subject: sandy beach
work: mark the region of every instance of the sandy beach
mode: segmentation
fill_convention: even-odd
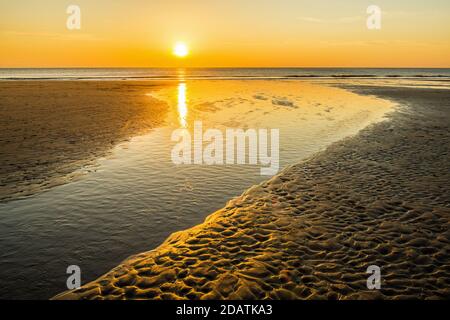
[[[155,83],[143,82],[81,81],[2,81],[0,85],[0,142],[1,146],[0,161],[0,202],[33,194],[73,180],[82,174],[78,169],[83,169],[98,158],[106,155],[112,147],[136,135],[144,133],[162,123],[167,110],[167,105],[145,94],[159,86]]]
[[[2,184],[0,239],[0,276],[3,280],[0,290],[0,298],[30,298],[47,299],[66,289],[67,265],[79,265],[82,269],[82,284],[94,280],[118,264],[129,255],[157,248],[170,234],[201,224],[204,219],[250,187],[268,179],[262,175],[259,165],[175,165],[170,156],[175,142],[170,139],[173,131],[185,126],[192,132],[195,121],[202,120],[204,128],[280,128],[280,169],[305,159],[335,142],[353,135],[370,124],[382,121],[385,114],[395,109],[395,104],[387,100],[351,92],[345,89],[289,79],[283,80],[208,80],[177,81],[28,81],[4,82],[5,105],[2,111],[6,119],[17,119],[7,125],[0,139],[6,142],[1,157],[5,163]]]
[[[59,294],[55,299],[409,299],[441,299],[450,297],[450,184],[450,92],[446,90],[368,87],[362,88],[352,87],[359,93],[393,100],[401,105],[396,111],[389,114],[387,120],[370,126],[353,136],[338,142],[303,162],[290,166],[268,181],[253,187],[207,218],[205,222],[193,228],[173,234],[164,243],[154,250],[133,256],[100,278],[83,286],[79,289]],[[381,290],[368,290],[366,268],[372,264],[381,267],[382,281]]]
[[[262,316],[302,315],[309,307],[314,315],[352,305],[331,300],[353,300],[369,304],[363,313],[387,313],[374,299],[416,314],[415,308],[430,314],[426,300],[450,300],[450,1],[312,1],[124,1],[19,1],[2,1],[0,68],[0,301],[51,301],[51,309],[70,300],[126,300],[133,309],[134,300],[145,300],[145,309],[171,317]],[[94,302],[107,311],[117,310],[111,304]],[[406,306],[403,300],[415,300]]]

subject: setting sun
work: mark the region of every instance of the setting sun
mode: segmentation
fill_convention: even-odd
[[[176,43],[173,50],[173,54],[177,56],[178,57],[185,57],[187,56],[189,52],[188,48],[186,44],[182,42],[177,42],[179,43]]]

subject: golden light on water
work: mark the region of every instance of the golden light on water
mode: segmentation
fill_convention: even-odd
[[[181,127],[186,128],[187,126],[187,118],[188,112],[186,94],[186,83],[179,83],[178,88],[178,108],[179,120]]]
[[[185,57],[189,54],[189,50],[187,45],[183,42],[177,42],[174,47],[173,50],[173,54],[178,57]]]

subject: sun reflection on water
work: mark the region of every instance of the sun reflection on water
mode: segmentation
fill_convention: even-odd
[[[178,108],[179,120],[181,127],[186,128],[187,128],[187,118],[188,112],[186,94],[186,83],[179,83],[178,88]]]

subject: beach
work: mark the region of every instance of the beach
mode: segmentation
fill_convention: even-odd
[[[142,134],[161,124],[167,111],[167,105],[144,94],[158,87],[154,83],[134,81],[117,83],[104,81],[2,81],[0,88],[0,133],[2,149],[0,156],[0,201],[15,199],[40,192],[76,179],[82,174],[81,170],[94,163],[97,158],[107,155],[113,146],[128,140],[132,136]]]
[[[395,103],[372,96],[354,93],[342,88],[289,79],[238,79],[167,81],[70,80],[35,80],[3,81],[2,119],[16,119],[5,123],[0,140],[4,141],[0,158],[3,164],[0,209],[0,276],[2,283],[0,298],[18,298],[47,299],[66,289],[66,270],[69,265],[78,265],[82,270],[82,284],[94,280],[133,254],[156,248],[173,233],[202,223],[208,215],[224,207],[229,200],[240,195],[248,188],[267,180],[268,176],[261,175],[262,165],[237,164],[231,165],[175,165],[171,156],[175,143],[172,139],[173,133],[181,127],[195,135],[195,123],[201,121],[206,133],[211,128],[225,133],[228,128],[259,129],[280,129],[279,169],[294,164],[315,154],[335,142],[352,135],[369,125],[383,120],[385,115],[395,109]]]
[[[363,95],[375,96],[397,102],[400,106],[387,115],[387,120],[373,124],[354,135],[341,140],[301,162],[288,167],[271,179],[252,187],[207,218],[203,224],[173,234],[156,249],[132,256],[100,278],[77,289],[59,294],[54,299],[411,299],[441,299],[450,297],[450,255],[448,250],[450,243],[450,161],[450,91],[440,89],[368,87],[345,87]],[[381,290],[367,289],[367,268],[373,264],[381,268]]]

